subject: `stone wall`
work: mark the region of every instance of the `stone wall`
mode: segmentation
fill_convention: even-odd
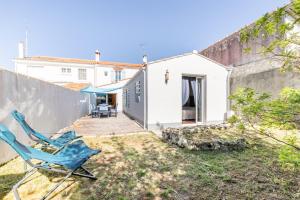
[[[17,139],[26,144],[32,144],[17,122],[11,117],[10,112],[15,109],[17,109],[25,115],[28,122],[35,129],[43,133],[45,133],[49,136],[55,132],[63,128],[72,124],[77,119],[89,113],[88,110],[89,101],[88,96],[47,82],[17,74],[4,70],[0,69],[0,123],[5,125],[16,134]],[[0,140],[0,163],[4,162],[12,158],[17,154],[6,144]]]

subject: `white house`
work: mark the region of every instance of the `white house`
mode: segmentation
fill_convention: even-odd
[[[147,129],[159,129],[169,127],[178,127],[186,125],[213,123],[218,123],[224,120],[229,109],[227,97],[229,92],[229,83],[228,78],[230,69],[201,55],[197,52],[193,52],[147,63],[123,88],[123,111]]]
[[[142,65],[138,64],[134,64],[119,62],[102,61],[100,58],[100,52],[98,51],[95,52],[95,60],[91,60],[70,58],[53,57],[43,56],[33,56],[29,57],[25,55],[25,49],[23,43],[19,43],[19,56],[13,60],[15,64],[15,72],[25,75],[44,80],[58,85],[72,87],[71,85],[74,84],[92,85],[94,87],[102,86],[108,84],[117,83],[124,80],[127,80],[135,75]],[[122,101],[122,97],[116,96],[116,104],[122,105],[122,102],[118,104],[118,100]]]
[[[25,52],[24,44],[20,42],[19,47],[19,57],[14,59],[15,67],[15,72],[19,73],[40,79],[50,82],[55,84],[62,85],[69,83],[87,83],[92,85],[95,87],[99,85],[108,84],[116,82],[133,77],[136,72],[138,71],[141,66],[140,64],[133,64],[120,62],[116,62],[104,61],[100,60],[100,52],[98,51],[95,52],[95,60],[91,60],[70,58],[53,57],[43,56],[35,56],[29,57],[25,55],[24,50]]]

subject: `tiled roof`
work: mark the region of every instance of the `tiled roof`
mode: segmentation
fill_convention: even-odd
[[[85,83],[66,83],[68,84],[64,84],[63,87],[73,90],[78,91],[82,89],[87,87],[89,84]]]
[[[108,65],[123,68],[139,68],[143,66],[142,64],[135,64],[118,62],[104,61],[88,60],[84,59],[68,58],[55,57],[41,56],[34,56],[32,57],[18,58],[15,60],[29,60],[36,61],[51,62],[70,63],[79,64],[98,65]]]

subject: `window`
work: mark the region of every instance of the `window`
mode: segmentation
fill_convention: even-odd
[[[87,73],[86,69],[78,69],[78,79],[81,80],[87,80]]]
[[[104,71],[104,75],[107,76],[108,76],[108,71]]]
[[[135,84],[135,92],[136,102],[139,103],[140,102],[141,94],[141,82],[139,81],[138,80]]]
[[[61,72],[64,74],[70,74],[71,72],[71,68],[61,68]]]
[[[125,95],[124,93],[125,99],[125,107],[128,108],[129,108],[129,90],[127,89],[125,89]]]
[[[122,80],[122,71],[115,71],[115,81],[117,82],[121,80]]]

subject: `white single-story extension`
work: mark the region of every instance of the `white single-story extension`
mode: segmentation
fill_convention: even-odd
[[[151,130],[160,129],[170,127],[178,127],[186,125],[217,123],[223,122],[229,110],[229,103],[227,98],[229,93],[229,73],[230,69],[195,52],[145,63],[144,67],[129,81],[123,86],[123,112],[138,122],[145,128]]]

